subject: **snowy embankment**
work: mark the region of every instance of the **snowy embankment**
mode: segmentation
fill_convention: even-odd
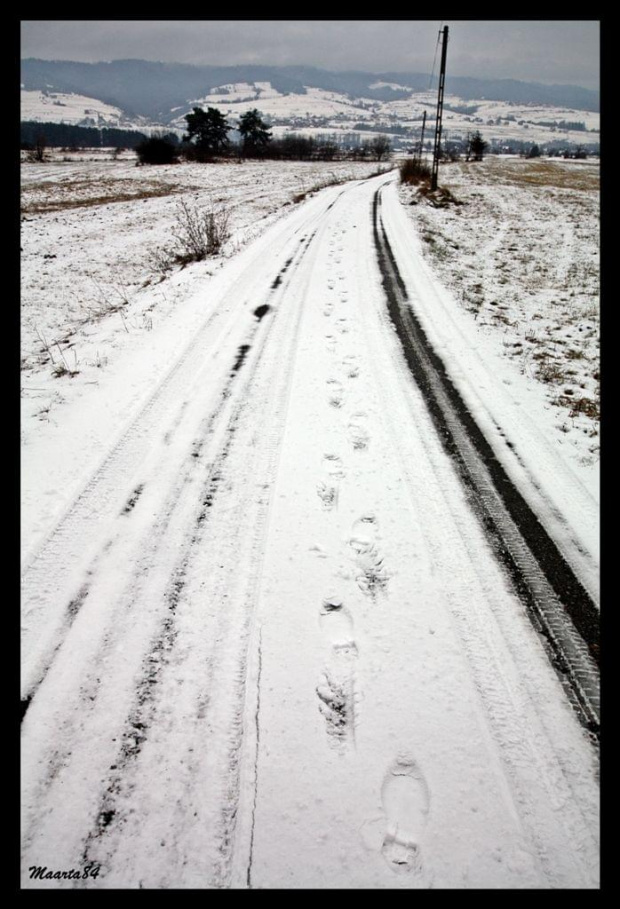
[[[598,599],[599,520],[599,403],[598,214],[595,184],[598,166],[564,176],[569,165],[545,163],[541,183],[535,177],[540,166],[517,160],[489,164],[480,181],[464,165],[457,169],[462,181],[454,180],[454,194],[465,204],[436,209],[420,200],[412,189],[399,188],[403,208],[395,211],[394,236],[403,237],[405,213],[408,209],[421,237],[414,248],[432,264],[425,276],[416,263],[416,282],[421,285],[414,302],[433,343],[464,395],[472,412],[501,459],[553,536],[562,543],[594,598]],[[569,185],[564,194],[548,195],[549,174]],[[442,175],[448,187],[452,167]],[[437,288],[437,270],[446,286]]]
[[[599,245],[600,232],[599,161],[499,158],[491,156],[480,163],[454,163],[441,168],[440,184],[450,189],[460,204],[437,209],[421,201],[412,187],[401,187],[398,194],[420,233],[422,250],[461,310],[468,313],[478,336],[488,339],[530,384],[544,389],[543,400],[552,405],[549,415],[549,433],[552,444],[563,448],[565,456],[591,485],[596,486],[599,449],[600,374]]]
[[[410,302],[506,467],[539,503],[582,573],[592,578],[592,554],[557,497],[557,484],[588,503],[588,485],[575,480],[567,450],[547,444],[551,413],[538,384],[521,375],[490,334],[485,337],[422,261],[415,229],[398,200],[394,174],[326,189],[288,212],[218,269],[202,263],[137,291],[134,299],[96,323],[100,332],[118,318],[118,346],[98,373],[52,376],[52,363],[39,364],[40,387],[72,388],[63,405],[24,419],[25,567],[23,589],[23,885],[47,885],[29,880],[28,867],[101,868],[96,881],[49,880],[48,887],[124,888],[596,888],[598,880],[598,795],[595,754],[517,592],[494,552],[407,367],[388,312],[373,230],[373,205],[381,189],[381,217]],[[137,321],[140,308],[164,288],[168,298],[147,329]]]

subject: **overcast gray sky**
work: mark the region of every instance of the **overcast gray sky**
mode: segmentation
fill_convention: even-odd
[[[262,21],[200,20],[186,21],[126,20],[90,21],[30,20],[22,22],[21,57],[91,62],[130,58],[209,65],[261,64],[282,65],[306,64],[334,70],[357,69],[374,72],[389,71],[431,72],[440,25],[439,20],[382,20]],[[445,21],[449,28],[448,74],[489,78],[509,78],[550,83],[568,83],[595,89],[599,87],[599,22],[595,20],[548,21]]]

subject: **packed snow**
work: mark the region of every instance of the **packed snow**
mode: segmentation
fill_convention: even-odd
[[[580,324],[595,314],[596,173],[583,170],[584,188],[554,186],[554,196],[527,181],[529,162],[493,162],[475,172],[459,166],[441,174],[466,205],[434,210],[397,183],[397,170],[372,176],[378,165],[257,162],[136,168],[132,159],[100,155],[23,166],[22,272],[23,672],[23,887],[83,888],[595,889],[598,885],[598,793],[596,756],[517,594],[496,558],[407,368],[388,313],[372,235],[379,188],[383,221],[411,303],[473,414],[589,590],[596,592],[598,490],[593,412],[571,416],[514,346],[530,344],[524,321],[540,311],[544,322],[540,348],[550,359],[555,338],[565,338],[580,372],[569,377],[576,394],[594,399],[593,351],[578,341]],[[231,235],[219,256],[182,267],[163,267],[162,250],[174,241],[180,200],[230,215]],[[32,877],[31,867],[53,872],[94,867],[98,876],[79,880]],[[536,244],[517,214],[525,206],[550,242]],[[536,265],[511,270],[511,252]],[[565,220],[572,203],[581,204],[578,222]]]
[[[296,204],[294,200],[329,183],[362,177],[377,170],[377,163],[255,163],[212,165],[189,164],[138,169],[132,152],[115,161],[109,151],[59,154],[52,163],[24,165],[22,185],[22,280],[21,284],[22,436],[25,470],[30,478],[23,491],[22,510],[23,544],[27,550],[63,509],[65,499],[80,475],[85,455],[78,438],[53,466],[48,459],[43,473],[28,466],[45,434],[64,435],[69,408],[76,399],[85,403],[89,393],[99,388],[121,354],[134,364],[142,352],[156,349],[155,336],[169,337],[170,321],[183,323],[192,317],[181,309],[226,261]],[[230,215],[231,236],[221,257],[169,273],[162,269],[161,250],[174,244],[180,198],[199,208],[225,209]],[[118,404],[124,411],[132,402],[115,399],[104,406],[114,423],[121,416],[113,410]],[[96,419],[99,444],[110,429],[100,412]],[[130,367],[133,376],[129,387],[139,384],[138,370]],[[153,361],[149,369],[156,371],[163,365]],[[89,449],[94,445],[93,438],[82,441]],[[161,352],[165,361],[174,351]],[[197,316],[202,304],[194,302]],[[152,381],[152,371],[143,381]]]

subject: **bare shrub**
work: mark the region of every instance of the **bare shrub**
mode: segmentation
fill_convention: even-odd
[[[149,268],[160,276],[160,280],[163,280],[171,270],[175,263],[175,255],[173,251],[166,247],[155,247],[148,252],[147,257],[147,264]]]
[[[175,262],[183,264],[203,260],[209,256],[216,255],[230,236],[229,221],[230,216],[228,209],[211,207],[206,210],[200,210],[196,207],[192,207],[182,199],[177,208],[176,219],[172,234],[177,242],[177,248],[173,250]]]
[[[167,136],[162,134],[154,134],[148,138],[146,138],[135,147],[135,151],[138,157],[139,163],[143,165],[163,165],[177,163],[179,155],[177,144],[171,140],[176,137]]]
[[[436,208],[444,208],[450,205],[462,205],[463,203],[453,195],[453,193],[446,187],[438,186],[436,190],[431,191],[430,187],[430,183],[422,182],[418,191],[419,196],[423,198],[432,206]]]
[[[33,147],[28,150],[26,160],[30,163],[42,163],[50,159],[46,151],[47,147],[47,142],[45,137],[43,134],[39,134],[36,139]]]
[[[415,185],[430,181],[431,177],[431,171],[428,165],[418,158],[410,158],[402,162],[400,166],[400,182]]]

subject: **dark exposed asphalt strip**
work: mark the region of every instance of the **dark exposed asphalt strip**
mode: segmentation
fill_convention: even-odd
[[[543,636],[547,651],[581,720],[592,733],[598,736],[600,705],[598,668],[599,658],[599,618],[596,606],[533,511],[512,482],[447,374],[444,364],[433,348],[408,302],[406,288],[399,271],[380,217],[380,188],[373,200],[374,239],[390,316],[398,334],[409,369],[421,391],[443,445],[456,467],[475,512],[481,521],[498,558],[505,568],[534,625]]]

